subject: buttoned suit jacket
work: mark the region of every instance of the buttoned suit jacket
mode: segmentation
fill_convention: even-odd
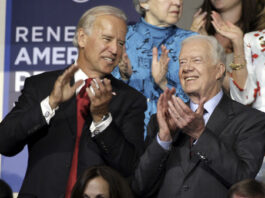
[[[16,105],[0,124],[0,153],[9,156],[14,155],[21,151],[25,145],[28,145],[28,150],[29,154],[27,171],[18,197],[57,198],[64,197],[74,149],[77,125],[76,112],[76,97],[75,95],[69,100],[61,104],[48,125],[42,113],[40,105],[41,101],[50,94],[57,78],[64,70],[49,72],[26,79],[24,87]],[[113,120],[109,126],[100,134],[92,138],[89,129],[92,119],[90,114],[86,118],[86,122],[82,134],[80,142],[78,160],[78,176],[87,168],[96,165],[105,164],[117,170],[126,178],[131,175],[144,148],[144,112],[146,108],[146,100],[143,95],[110,75],[107,77],[111,80],[112,90],[117,93],[111,100],[109,107]]]
[[[265,114],[250,107],[244,106],[232,100],[224,95],[219,103],[210,117],[205,129],[195,145],[191,146],[190,137],[180,131],[175,134],[172,145],[169,151],[164,150],[157,142],[156,137],[159,127],[155,116],[153,116],[148,126],[147,147],[140,160],[139,166],[137,167],[132,185],[134,192],[141,197],[176,198],[222,198],[227,197],[228,187],[237,182],[246,178],[254,178],[260,167],[263,159],[265,148]]]

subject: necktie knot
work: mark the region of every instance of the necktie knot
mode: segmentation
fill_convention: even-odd
[[[93,79],[91,78],[89,78],[85,80],[85,84],[81,89],[78,95],[82,98],[86,95],[87,95],[86,92],[86,88],[90,86],[91,82]]]
[[[90,86],[91,81],[94,79],[91,78],[89,78],[85,80],[85,84],[81,89],[78,95],[77,96],[77,112],[81,114],[79,115],[85,117],[88,111],[89,103],[90,103],[88,95],[86,91],[86,88]]]

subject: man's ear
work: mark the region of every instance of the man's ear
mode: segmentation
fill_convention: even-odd
[[[78,45],[80,48],[84,48],[86,44],[87,36],[87,34],[85,33],[83,28],[79,28],[81,29],[78,29],[78,34],[77,32],[78,38],[77,37],[78,41]]]
[[[224,77],[226,68],[225,64],[221,62],[219,62],[218,64],[217,62],[216,69],[217,69],[216,78],[218,80]]]

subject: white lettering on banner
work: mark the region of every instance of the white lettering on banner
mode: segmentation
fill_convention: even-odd
[[[40,26],[34,26],[36,27],[32,27],[32,42],[43,42],[43,31],[44,27]]]
[[[53,48],[52,52],[53,50],[53,54],[52,59],[53,64],[58,65],[65,65],[65,59],[64,55],[65,51],[65,47],[55,47],[57,48]]]
[[[52,37],[58,42],[60,41],[60,35],[61,29],[60,27],[56,27],[56,31],[53,30],[52,27],[48,26],[47,29],[47,41],[50,42]]]
[[[31,75],[35,75],[45,72],[43,71],[35,71],[32,73],[24,71],[19,71],[15,73],[15,92],[20,92],[21,90],[24,86],[25,79],[31,76]]]
[[[74,2],[79,3],[84,3],[90,0],[73,0]]]
[[[64,27],[56,26],[57,27],[53,28],[50,26],[32,26],[31,28],[23,26],[17,26],[16,29],[15,41],[18,42],[51,42],[53,38],[56,42],[72,42],[74,36],[75,30],[75,26],[62,26]],[[61,32],[65,35],[61,38]]]
[[[64,40],[66,42],[72,42],[73,40],[73,39],[75,32],[75,28],[76,30],[75,26],[67,26],[65,27]]]
[[[24,42],[28,42],[27,36],[29,31],[28,32],[28,28],[24,27],[22,27],[18,26],[17,28],[16,26],[16,37],[15,41],[18,42],[19,42],[20,38],[23,39]]]
[[[37,65],[38,64],[38,60],[42,60],[45,59],[45,64],[48,65],[50,64],[50,57],[49,48],[45,48],[42,53],[39,48],[35,47],[33,49],[33,52],[35,52],[33,56],[33,65]]]
[[[24,82],[25,78],[30,77],[30,73],[28,72],[23,71],[19,72],[16,72],[15,75],[15,92],[19,92],[23,87],[24,86]]]
[[[77,56],[78,52],[77,48],[73,47],[69,47],[67,51],[67,64],[71,64],[72,63],[76,60],[77,60]]]
[[[22,47],[19,52],[14,64],[17,65],[21,62],[26,62],[27,65],[31,65],[31,61],[28,53],[26,48],[24,47]]]
[[[26,47],[22,47],[19,52],[15,60],[14,65],[24,64],[31,65],[38,65],[40,61],[45,61],[45,64],[50,65],[48,64],[57,65],[63,65],[67,64],[68,65],[75,61],[77,57],[77,48],[75,47],[47,47],[45,48],[41,51],[38,47],[33,47],[32,51],[28,53],[28,51]],[[29,53],[32,54],[30,57]]]

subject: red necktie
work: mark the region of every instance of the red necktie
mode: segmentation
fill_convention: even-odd
[[[72,189],[77,179],[77,173],[78,159],[78,155],[80,139],[85,121],[84,117],[87,115],[88,110],[90,101],[88,95],[86,91],[86,88],[89,87],[92,78],[90,78],[85,80],[85,84],[81,89],[78,95],[77,96],[77,131],[75,145],[74,150],[71,167],[69,175],[68,180],[66,191],[65,198],[70,198]]]

